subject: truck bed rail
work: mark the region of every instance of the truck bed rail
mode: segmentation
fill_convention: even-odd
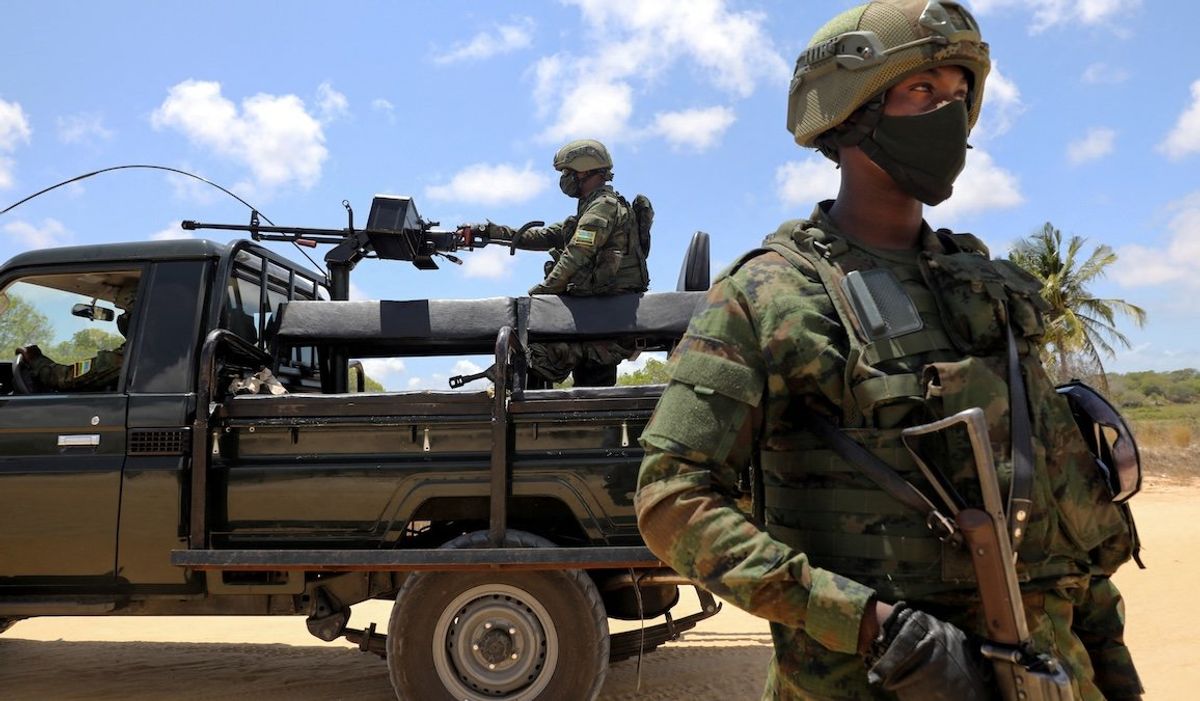
[[[665,566],[649,549],[641,546],[602,546],[598,547],[429,549],[387,550],[267,550],[233,549],[173,550],[171,556],[171,564],[197,570],[254,571],[296,570],[313,571],[448,571],[660,568]]]

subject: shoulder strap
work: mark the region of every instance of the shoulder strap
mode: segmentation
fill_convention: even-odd
[[[804,409],[806,427],[825,441],[842,460],[853,466],[885,492],[902,503],[925,516],[926,523],[940,540],[945,541],[955,536],[956,526],[919,489],[899,475],[892,467],[841,431],[827,418],[810,410]]]
[[[1009,492],[1007,517],[1013,553],[1017,552],[1024,536],[1032,505],[1034,454],[1031,421],[1024,378],[1021,369],[1011,319],[1006,323],[1010,421],[1010,438],[1012,445],[1012,475]],[[1006,317],[1009,310],[1006,304]]]

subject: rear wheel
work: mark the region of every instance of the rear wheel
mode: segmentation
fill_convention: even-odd
[[[581,570],[535,572],[478,572],[456,573],[420,572],[410,576],[398,595],[389,624],[387,655],[391,680],[401,701],[521,701],[575,699],[587,701],[598,696],[608,667],[609,639],[605,610],[593,581]],[[529,534],[511,532],[506,545],[521,547],[553,546],[549,541]],[[444,546],[453,548],[486,547],[486,532],[459,537]]]

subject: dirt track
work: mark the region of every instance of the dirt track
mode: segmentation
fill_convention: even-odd
[[[335,699],[384,700],[393,698],[384,662],[341,643],[323,644],[308,635],[301,618],[155,618],[49,618],[20,622],[0,638],[0,696],[4,699],[200,700],[238,698],[304,701]],[[1150,570],[1140,571],[1131,565],[1116,576],[1128,604],[1128,638],[1153,701],[1195,698],[1200,682],[1200,631],[1191,612],[1200,568],[1200,489],[1150,485],[1134,504]],[[641,691],[637,692],[637,663],[632,659],[611,667],[602,697],[606,701],[735,701],[758,698],[771,645],[764,623],[729,607],[684,638],[644,658],[641,673]],[[375,620],[386,629],[387,604],[375,602],[355,608],[354,625]]]

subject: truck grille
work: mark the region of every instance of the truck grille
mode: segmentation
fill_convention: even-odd
[[[128,454],[144,456],[183,455],[190,449],[190,430],[185,428],[180,429],[156,429],[144,430],[134,429],[129,432],[128,445]]]

